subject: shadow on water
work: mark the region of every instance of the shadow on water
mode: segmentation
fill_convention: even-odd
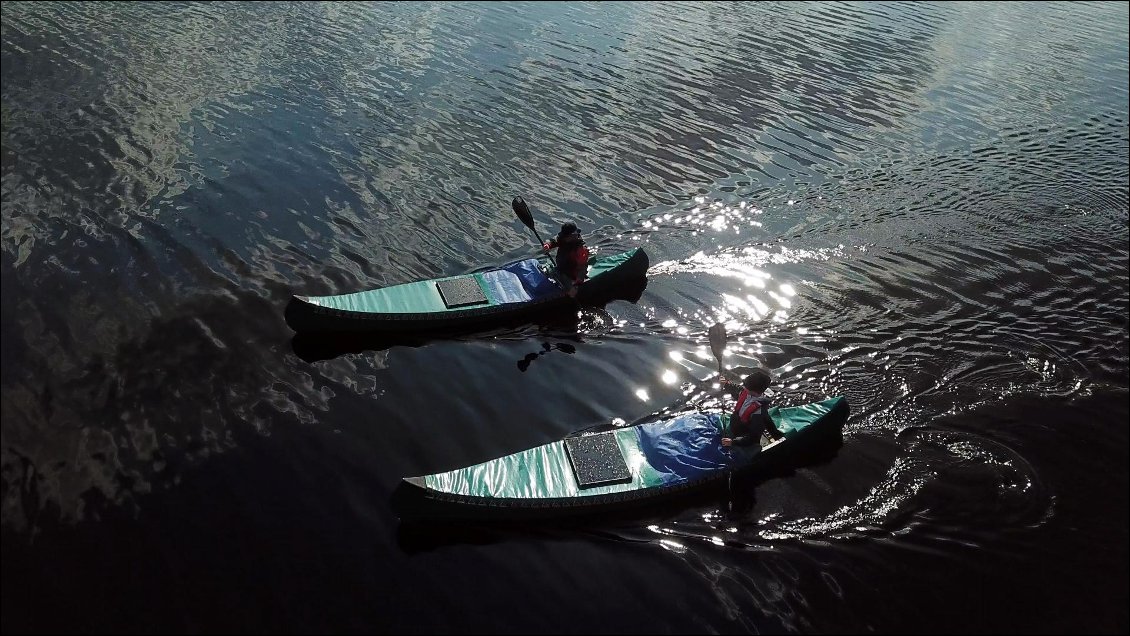
[[[419,347],[435,341],[501,338],[531,335],[529,330],[534,329],[542,336],[573,338],[583,334],[582,313],[590,310],[601,314],[609,303],[616,301],[639,302],[648,282],[644,279],[628,287],[624,287],[612,293],[594,298],[579,311],[550,312],[537,316],[532,322],[527,319],[500,319],[488,330],[469,328],[452,328],[406,333],[333,333],[299,332],[292,337],[291,346],[293,353],[307,363],[329,360],[343,355],[385,350],[394,347]],[[530,353],[517,363],[524,372],[533,361],[551,350],[574,353],[576,349],[567,344],[554,345],[542,344],[542,351]]]
[[[488,519],[443,519],[427,520],[401,519],[397,529],[397,544],[404,553],[416,554],[455,545],[487,545],[516,540],[571,540],[580,535],[604,537],[616,540],[633,540],[620,531],[624,530],[637,531],[642,528],[679,519],[689,510],[715,504],[718,512],[714,519],[725,524],[740,523],[756,507],[758,487],[772,480],[794,476],[798,470],[826,465],[835,459],[843,445],[842,429],[834,434],[826,434],[807,444],[805,460],[774,460],[734,474],[731,481],[722,480],[704,487],[671,495],[658,502],[630,504],[612,510],[580,511],[568,517],[557,517],[540,520]],[[393,508],[397,509],[402,503],[397,499],[403,490],[397,488],[392,497]],[[745,545],[739,536],[733,545]]]
[[[527,371],[532,363],[542,356],[555,350],[571,355],[576,353],[576,347],[567,343],[553,343],[543,342],[540,351],[528,354],[517,362],[518,369],[523,372]]]

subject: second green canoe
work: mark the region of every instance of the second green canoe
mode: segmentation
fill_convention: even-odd
[[[574,436],[472,466],[403,480],[393,498],[402,520],[517,520],[586,515],[661,501],[675,495],[725,483],[730,473],[802,462],[831,440],[838,441],[849,413],[849,404],[843,396],[800,406],[771,408],[770,415],[785,437],[762,447],[721,447],[720,440],[729,421],[726,414],[695,412],[602,433]]]

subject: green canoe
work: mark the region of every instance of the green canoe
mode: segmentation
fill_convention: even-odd
[[[800,406],[771,408],[770,415],[786,437],[759,447],[722,447],[719,441],[728,422],[728,414],[695,412],[600,433],[577,435],[472,466],[425,476],[404,478],[392,501],[403,521],[525,519],[587,515],[654,503],[680,494],[725,483],[729,474],[751,472],[759,468],[778,467],[802,461],[831,440],[839,441],[850,407],[843,396]]]
[[[356,333],[361,332],[399,333],[445,329],[488,326],[509,320],[529,320],[543,313],[603,302],[623,288],[644,282],[649,263],[648,257],[641,247],[617,254],[591,257],[588,264],[588,278],[579,288],[575,299],[568,297],[556,281],[554,268],[549,258],[529,258],[477,273],[407,283],[349,294],[326,296],[293,296],[285,311],[286,323],[296,332]]]

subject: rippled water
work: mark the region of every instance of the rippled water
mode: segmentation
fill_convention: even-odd
[[[1127,631],[1128,459],[1128,13],[1126,3],[223,4],[4,3],[2,14],[2,501],[4,630],[647,632]],[[583,528],[413,530],[399,525],[388,498],[400,478],[476,463],[617,418],[630,421],[658,410],[718,406],[698,382],[712,374],[705,329],[716,320],[729,324],[728,366],[773,368],[779,404],[844,393],[853,405],[843,447],[832,461],[700,502]],[[532,204],[543,235],[573,219],[600,252],[644,245],[653,262],[642,298],[584,312],[576,330],[542,325],[307,357],[281,316],[290,293],[339,293],[456,273],[534,253],[535,242],[507,206],[516,193]]]

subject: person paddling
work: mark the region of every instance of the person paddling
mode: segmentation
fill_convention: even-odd
[[[721,438],[722,446],[743,446],[759,444],[762,433],[766,432],[775,440],[785,436],[776,427],[768,413],[770,399],[763,394],[772,382],[772,377],[768,370],[758,367],[743,380],[742,388],[730,418],[730,436]],[[724,384],[730,383],[724,379]]]
[[[559,281],[568,295],[575,297],[577,293],[577,286],[584,282],[588,269],[589,251],[582,240],[580,232],[575,224],[570,221],[561,226],[561,230],[555,238],[543,243],[543,249],[548,253],[552,248],[557,248],[556,263]]]

